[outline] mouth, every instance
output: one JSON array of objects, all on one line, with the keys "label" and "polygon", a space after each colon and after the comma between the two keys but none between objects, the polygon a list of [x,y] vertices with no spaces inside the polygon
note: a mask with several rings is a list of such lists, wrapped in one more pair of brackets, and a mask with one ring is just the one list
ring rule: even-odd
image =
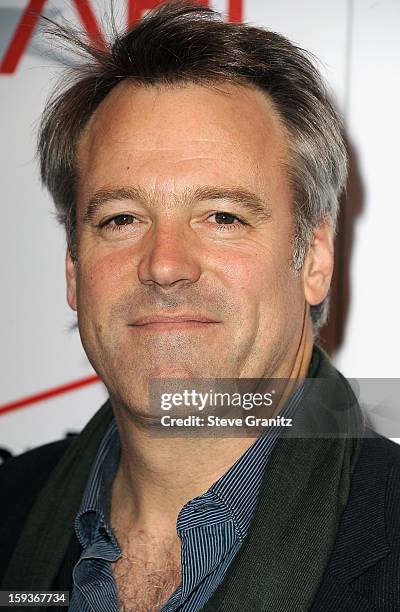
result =
[{"label": "mouth", "polygon": [[221,322],[199,314],[189,313],[188,314],[174,315],[167,316],[151,315],[138,318],[128,326],[139,330],[153,330],[164,331],[196,329],[203,329],[210,328],[220,323]]}]

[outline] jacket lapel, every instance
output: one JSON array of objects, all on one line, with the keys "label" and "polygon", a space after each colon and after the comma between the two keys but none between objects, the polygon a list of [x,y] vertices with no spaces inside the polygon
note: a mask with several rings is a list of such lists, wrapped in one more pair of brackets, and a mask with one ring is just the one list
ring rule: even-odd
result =
[{"label": "jacket lapel", "polygon": [[[250,537],[243,547],[226,579],[203,610],[207,612],[223,611],[228,612],[259,612],[265,610],[308,610],[318,612],[376,612],[376,607],[352,587],[351,583],[364,572],[390,553],[390,547],[387,541],[385,526],[385,501],[387,478],[382,478],[382,474],[389,474],[388,460],[382,449],[379,437],[371,432],[371,437],[363,440],[359,458],[353,473],[347,505],[341,519],[330,558],[311,606],[303,606],[289,600],[283,584],[271,583],[271,577],[267,571],[269,547],[279,545],[274,532],[271,540],[268,534],[276,527],[267,521],[265,511],[257,513],[251,531]],[[302,588],[301,574],[307,571],[307,565],[297,564],[298,573],[292,574],[291,581]],[[289,478],[282,463],[280,477]],[[310,538],[316,537],[310,521]],[[276,600],[270,606],[271,596],[275,590]],[[317,554],[316,549],[308,548],[310,554]],[[319,520],[317,511],[314,519]],[[281,547],[286,543],[281,541]]]},{"label": "jacket lapel", "polygon": [[348,585],[335,579],[332,580],[326,579],[323,583],[310,612],[377,612],[376,607],[372,604],[362,595],[354,590]]},{"label": "jacket lapel", "polygon": [[74,520],[81,501],[82,495],[100,443],[112,418],[111,403],[107,401],[86,426],[80,435],[76,437],[50,477],[34,506],[23,529],[6,574],[1,585],[2,589],[25,590],[49,590],[57,574],[67,552],[74,534]]},{"label": "jacket lapel", "polygon": [[[389,472],[387,456],[382,453],[382,446],[378,437],[371,432],[372,436],[364,440],[359,459],[354,472],[348,503],[339,528],[333,552],[328,567],[312,608],[313,612],[336,610],[374,610],[367,600],[351,588],[351,583],[369,568],[389,554],[390,550],[386,535],[385,524],[385,497],[387,477]],[[387,474],[386,478],[382,478],[382,474]]]}]

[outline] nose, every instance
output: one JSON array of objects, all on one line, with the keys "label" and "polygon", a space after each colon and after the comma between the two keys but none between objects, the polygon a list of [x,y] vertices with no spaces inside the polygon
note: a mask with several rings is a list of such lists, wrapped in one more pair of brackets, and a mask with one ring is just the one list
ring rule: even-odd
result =
[{"label": "nose", "polygon": [[138,266],[138,276],[141,283],[165,288],[186,286],[194,283],[200,278],[201,270],[199,258],[194,249],[195,238],[190,235],[190,230],[183,228],[181,223],[156,223],[147,237],[143,253]]}]

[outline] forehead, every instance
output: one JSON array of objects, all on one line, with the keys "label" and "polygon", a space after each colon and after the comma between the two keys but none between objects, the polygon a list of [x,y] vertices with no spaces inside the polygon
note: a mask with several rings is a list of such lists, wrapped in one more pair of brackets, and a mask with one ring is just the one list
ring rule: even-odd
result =
[{"label": "forehead", "polygon": [[261,190],[265,181],[270,184],[276,180],[288,158],[288,137],[274,104],[264,93],[254,87],[225,84],[212,85],[138,86],[125,81],[113,89],[94,113],[85,128],[78,145],[78,191],[82,197],[100,187],[136,181],[150,182],[173,186],[175,189],[189,181],[200,184],[204,181],[231,184],[239,183]]}]

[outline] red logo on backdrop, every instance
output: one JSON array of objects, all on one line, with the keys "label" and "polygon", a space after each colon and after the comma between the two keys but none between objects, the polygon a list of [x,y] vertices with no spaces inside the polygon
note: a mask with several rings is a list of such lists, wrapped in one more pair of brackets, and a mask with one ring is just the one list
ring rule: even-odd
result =
[{"label": "red logo on backdrop", "polygon": [[[22,16],[0,64],[0,74],[11,74],[15,72],[22,57],[28,46],[40,17],[40,13],[44,10],[47,0],[30,0],[29,4],[23,13]],[[83,27],[92,41],[100,47],[104,47],[105,43],[102,32],[89,0],[71,0],[76,10]],[[141,19],[144,11],[155,8],[166,0],[127,0],[127,7],[128,25],[131,25]],[[227,11],[229,22],[240,22],[243,18],[243,0],[227,0]],[[206,6],[213,4],[208,0],[197,0],[198,4]]]}]

